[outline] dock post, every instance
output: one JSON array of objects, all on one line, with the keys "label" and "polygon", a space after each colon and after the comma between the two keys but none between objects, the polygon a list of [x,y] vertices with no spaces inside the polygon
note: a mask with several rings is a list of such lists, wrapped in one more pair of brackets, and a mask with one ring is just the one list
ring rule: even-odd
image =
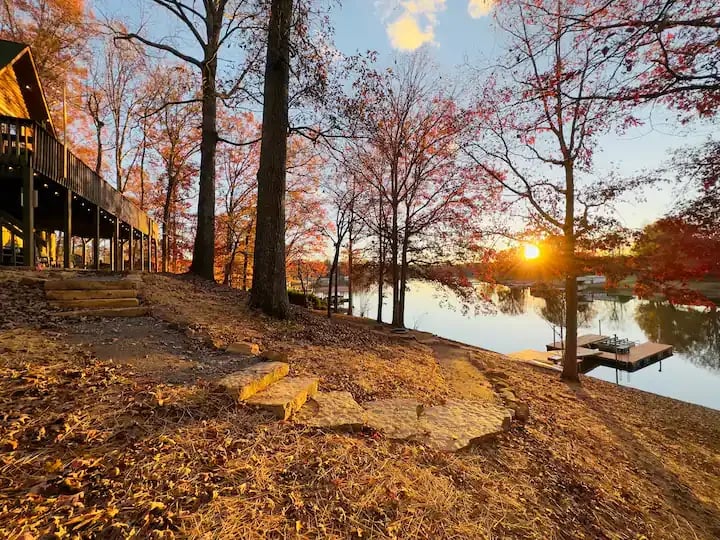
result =
[{"label": "dock post", "polygon": [[96,204],[94,215],[94,229],[93,248],[93,252],[94,266],[95,270],[100,270],[100,224],[101,216],[100,211],[100,206]]},{"label": "dock post", "polygon": [[34,220],[34,212],[35,198],[33,176],[33,171],[31,166],[29,164],[22,166],[22,178],[23,186],[22,190],[23,200],[23,265],[33,267],[35,262]]},{"label": "dock post", "polygon": [[71,190],[67,188],[65,195],[65,199],[63,203],[63,266],[66,270],[72,268],[73,261],[72,260],[72,205],[73,195]]},{"label": "dock post", "polygon": [[616,385],[619,384],[619,376],[618,369],[616,366],[615,370],[616,378]]}]

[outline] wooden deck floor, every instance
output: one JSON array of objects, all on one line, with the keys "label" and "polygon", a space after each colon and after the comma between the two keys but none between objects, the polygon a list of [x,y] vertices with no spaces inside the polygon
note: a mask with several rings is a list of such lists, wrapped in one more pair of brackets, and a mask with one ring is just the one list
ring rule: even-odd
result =
[{"label": "wooden deck floor", "polygon": [[671,345],[650,342],[646,342],[635,346],[631,348],[628,354],[618,354],[610,352],[604,352],[598,351],[594,357],[603,364],[630,371],[634,371],[641,368],[668,357],[672,355],[673,349]]},{"label": "wooden deck floor", "polygon": [[[593,348],[589,346],[608,338],[608,336],[590,334],[578,336],[577,341],[577,348]],[[564,342],[556,342],[551,343],[547,344],[546,347],[548,351],[555,351],[564,349]]]}]

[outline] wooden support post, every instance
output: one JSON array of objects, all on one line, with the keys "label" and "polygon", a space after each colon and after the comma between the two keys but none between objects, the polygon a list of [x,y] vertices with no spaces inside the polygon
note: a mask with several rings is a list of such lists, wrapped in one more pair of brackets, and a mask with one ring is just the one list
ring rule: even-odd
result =
[{"label": "wooden support post", "polygon": [[129,254],[129,266],[128,270],[133,272],[134,266],[134,227],[130,226],[130,237],[128,246]]},{"label": "wooden support post", "polygon": [[113,251],[112,264],[113,271],[117,272],[121,271],[122,263],[122,253],[120,239],[120,222],[119,218],[115,217],[113,236],[112,243],[113,247]]},{"label": "wooden support post", "polygon": [[34,203],[35,199],[32,167],[29,164],[22,166],[22,181],[23,185],[22,189],[23,199],[23,265],[33,267],[35,263],[34,219]]},{"label": "wooden support post", "polygon": [[96,270],[100,270],[100,231],[101,211],[100,207],[96,205],[94,215],[95,220],[94,229],[93,249],[94,267]]},{"label": "wooden support post", "polygon": [[140,258],[140,270],[141,272],[145,271],[145,259],[144,240],[144,236],[142,232],[140,232],[139,244]]},{"label": "wooden support post", "polygon": [[72,244],[71,240],[72,236],[72,202],[73,196],[72,191],[68,189],[65,194],[63,205],[63,267],[68,269],[72,268],[73,261],[72,258]]},{"label": "wooden support post", "polygon": [[152,240],[150,234],[148,234],[147,241],[147,268],[148,272],[152,272]]}]

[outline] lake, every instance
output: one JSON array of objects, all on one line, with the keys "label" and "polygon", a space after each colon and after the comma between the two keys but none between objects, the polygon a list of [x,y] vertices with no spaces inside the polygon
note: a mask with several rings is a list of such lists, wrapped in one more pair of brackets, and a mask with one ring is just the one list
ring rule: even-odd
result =
[{"label": "lake", "polygon": [[[654,341],[674,345],[674,355],[631,374],[600,365],[585,374],[615,383],[631,387],[720,410],[720,311],[702,307],[673,306],[663,301],[647,301],[628,296],[612,296],[602,292],[584,294],[579,312],[580,333],[599,333],[627,338],[637,342]],[[479,289],[492,301],[469,309],[451,292],[428,283],[413,281],[407,293],[405,322],[408,327],[430,332],[440,336],[504,353],[528,349],[545,350],[545,345],[553,341],[553,321],[558,326],[563,310],[561,292],[479,284]],[[355,295],[355,314],[375,318],[377,297],[373,291]],[[386,291],[384,319],[390,321],[390,291]]]}]

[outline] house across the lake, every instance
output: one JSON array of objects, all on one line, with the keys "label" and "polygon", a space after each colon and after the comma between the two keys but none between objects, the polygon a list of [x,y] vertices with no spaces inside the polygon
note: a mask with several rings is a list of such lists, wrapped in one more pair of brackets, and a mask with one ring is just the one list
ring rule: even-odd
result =
[{"label": "house across the lake", "polygon": [[2,242],[2,265],[33,266],[40,264],[68,268],[75,266],[114,270],[157,269],[159,258],[159,227],[150,217],[72,153],[58,140],[29,46],[0,39],[0,223]]}]

